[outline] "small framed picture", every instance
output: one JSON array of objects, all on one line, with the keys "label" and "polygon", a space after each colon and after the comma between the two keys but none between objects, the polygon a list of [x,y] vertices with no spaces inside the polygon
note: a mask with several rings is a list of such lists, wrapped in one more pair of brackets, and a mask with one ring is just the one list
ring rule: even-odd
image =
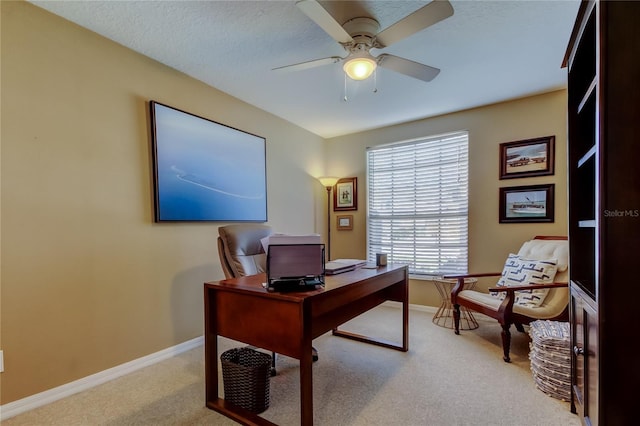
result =
[{"label": "small framed picture", "polygon": [[339,180],[334,187],[333,196],[334,205],[333,208],[334,211],[342,211],[357,210],[357,180],[356,176],[351,178],[343,178]]},{"label": "small framed picture", "polygon": [[499,189],[499,223],[525,223],[548,222],[554,222],[554,184],[544,184],[540,185],[536,185],[512,187],[503,187]]},{"label": "small framed picture", "polygon": [[555,136],[548,136],[539,138],[510,142],[500,144],[500,179],[505,179],[537,176],[554,175]]},{"label": "small framed picture", "polygon": [[352,230],[353,228],[353,215],[338,215],[336,216],[337,224],[337,230]]}]

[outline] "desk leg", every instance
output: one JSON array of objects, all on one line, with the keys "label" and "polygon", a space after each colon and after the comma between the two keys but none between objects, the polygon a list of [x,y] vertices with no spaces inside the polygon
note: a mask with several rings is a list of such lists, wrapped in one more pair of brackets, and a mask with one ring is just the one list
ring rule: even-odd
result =
[{"label": "desk leg", "polygon": [[[380,346],[405,352],[409,351],[409,334],[408,330],[409,320],[408,282],[406,279],[405,280],[395,284],[394,287],[394,297],[386,299],[389,300],[400,301],[402,304],[402,342],[401,344],[383,339],[366,336],[334,328],[332,331],[332,335],[350,339],[366,343]],[[370,309],[378,305],[372,305]]]},{"label": "desk leg", "polygon": [[215,292],[209,290],[205,288],[205,292],[204,296],[205,302],[205,328],[204,332],[205,368],[206,402],[208,406],[212,403],[217,403],[219,397],[218,380],[219,382],[218,371],[218,346],[217,325],[215,319],[215,315],[212,315],[211,309],[215,304]]},{"label": "desk leg", "polygon": [[312,368],[313,364],[312,349],[311,309],[309,303],[303,303],[302,314],[302,332],[301,351],[299,360],[300,362],[300,393],[301,415],[301,426],[309,426],[313,425],[313,387]]},{"label": "desk leg", "polygon": [[409,349],[409,313],[408,290],[408,286],[406,287],[407,295],[406,299],[402,302],[403,316],[403,338],[402,351],[407,352]]},{"label": "desk leg", "polygon": [[305,426],[309,426],[313,425],[313,391],[312,368],[311,346],[309,345],[307,349],[305,349],[300,360],[300,392],[301,414],[301,425]]}]

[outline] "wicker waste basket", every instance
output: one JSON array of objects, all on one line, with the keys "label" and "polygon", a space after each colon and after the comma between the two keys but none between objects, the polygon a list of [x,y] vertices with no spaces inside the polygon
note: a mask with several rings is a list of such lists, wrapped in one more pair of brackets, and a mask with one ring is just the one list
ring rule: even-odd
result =
[{"label": "wicker waste basket", "polygon": [[221,360],[224,389],[224,400],[257,414],[263,412],[269,407],[270,399],[270,377],[272,357],[268,354],[246,347],[227,350],[221,354]]}]

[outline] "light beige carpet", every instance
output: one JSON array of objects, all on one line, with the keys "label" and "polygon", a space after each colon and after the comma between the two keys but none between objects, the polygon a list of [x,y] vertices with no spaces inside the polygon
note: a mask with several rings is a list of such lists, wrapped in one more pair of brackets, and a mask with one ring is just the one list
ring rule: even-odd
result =
[{"label": "light beige carpet", "polygon": [[[405,353],[352,341],[327,334],[313,341],[321,359],[314,366],[314,421],[316,425],[426,425],[433,426],[470,425],[565,426],[580,425],[579,417],[569,412],[569,404],[550,397],[535,388],[529,365],[529,336],[513,330],[512,364],[503,363],[501,356],[500,329],[496,321],[479,315],[480,328],[456,336],[452,330],[433,325],[431,312],[410,310],[410,351]],[[237,424],[205,407],[203,347],[199,347],[175,357],[86,391],[4,421],[5,426],[72,425],[233,425]],[[278,360],[278,375],[271,379],[271,404],[262,416],[280,425],[300,425],[298,360],[280,356]],[[400,337],[401,311],[396,307],[381,306],[357,318],[342,328],[394,340]],[[220,351],[245,345],[221,337]]]}]

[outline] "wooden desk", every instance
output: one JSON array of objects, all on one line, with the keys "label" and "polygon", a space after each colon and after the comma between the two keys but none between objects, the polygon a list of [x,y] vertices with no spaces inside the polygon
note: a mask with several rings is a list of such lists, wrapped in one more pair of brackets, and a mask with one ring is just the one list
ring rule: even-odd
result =
[{"label": "wooden desk", "polygon": [[[295,293],[269,293],[261,286],[267,277],[263,274],[204,284],[206,406],[245,425],[272,425],[269,421],[241,408],[226,402],[219,396],[218,381],[218,336],[222,336],[300,360],[300,382],[301,424],[305,426],[313,424],[312,368],[312,339],[332,330],[334,335],[408,352],[408,271],[406,266],[389,265],[375,269],[361,269],[337,275],[327,276],[324,289]],[[402,343],[390,342],[339,330],[338,326],[388,300],[402,302]]]}]

